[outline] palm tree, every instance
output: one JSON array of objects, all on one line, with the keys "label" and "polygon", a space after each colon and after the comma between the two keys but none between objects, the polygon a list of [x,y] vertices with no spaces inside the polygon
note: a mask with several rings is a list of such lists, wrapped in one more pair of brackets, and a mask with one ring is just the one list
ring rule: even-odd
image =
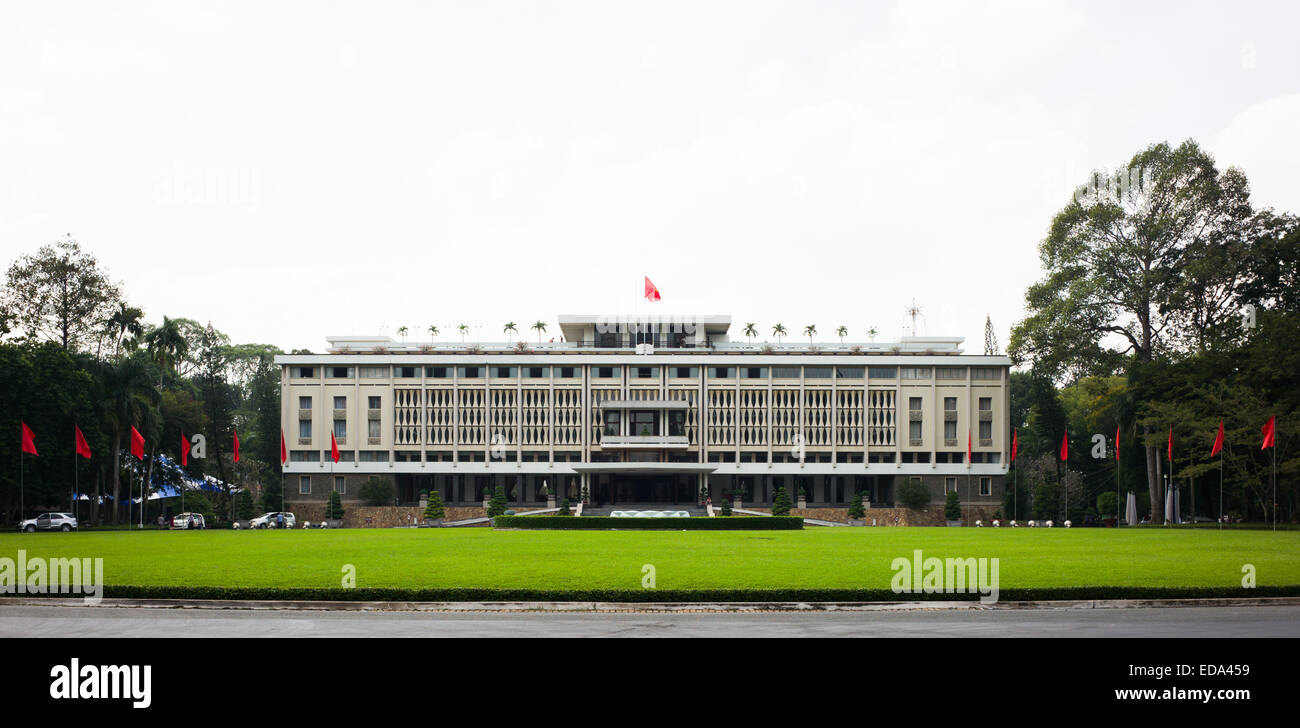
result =
[{"label": "palm tree", "polygon": [[513,333],[517,333],[517,329],[514,322],[507,322],[503,328],[503,333],[507,334],[511,343],[512,341]]},{"label": "palm tree", "polygon": [[878,333],[877,329],[874,326],[869,329],[867,333],[871,342],[873,342]]},{"label": "palm tree", "polygon": [[813,337],[817,332],[815,325],[808,325],[804,327],[803,333],[808,336],[810,341],[810,346],[813,342]]},{"label": "palm tree", "polygon": [[127,333],[137,336],[143,333],[143,312],[139,307],[128,306],[124,303],[119,303],[118,307],[114,312],[105,322],[105,330],[114,338],[114,355],[117,356],[120,352],[121,339]]},{"label": "palm tree", "polygon": [[538,341],[540,346],[542,334],[547,330],[547,324],[543,321],[539,320],[532,324],[530,328],[538,332]]},{"label": "palm tree", "polygon": [[756,323],[746,323],[743,332],[744,335],[752,342],[753,337],[757,335]]},{"label": "palm tree", "polygon": [[396,331],[401,338],[405,341],[405,338],[409,330],[407,326],[403,325],[403,326],[398,327]]},{"label": "palm tree", "polygon": [[837,335],[840,339],[842,344],[845,336],[847,335],[848,331],[847,327],[841,324],[836,330]]},{"label": "palm tree", "polygon": [[786,329],[782,323],[778,323],[773,326],[772,330],[774,337],[778,339],[778,343],[787,333]]},{"label": "palm tree", "polygon": [[179,319],[164,317],[162,325],[152,329],[144,335],[144,340],[149,357],[160,369],[159,384],[161,387],[163,374],[168,370],[177,374],[179,362],[185,358],[189,351],[189,343],[181,330]]},{"label": "palm tree", "polygon": [[432,338],[436,338],[440,333],[439,328],[435,325],[430,325],[427,330]]},{"label": "palm tree", "polygon": [[137,355],[129,357],[107,367],[104,373],[103,384],[106,396],[102,403],[107,423],[112,431],[111,453],[113,460],[111,484],[113,496],[112,522],[117,524],[120,489],[121,453],[122,438],[133,425],[142,424],[149,418],[159,395],[153,385],[152,376],[147,360]]},{"label": "palm tree", "polygon": [[457,328],[462,337],[462,343],[464,343],[465,337],[469,329],[468,325],[461,323],[463,324],[459,324]]}]

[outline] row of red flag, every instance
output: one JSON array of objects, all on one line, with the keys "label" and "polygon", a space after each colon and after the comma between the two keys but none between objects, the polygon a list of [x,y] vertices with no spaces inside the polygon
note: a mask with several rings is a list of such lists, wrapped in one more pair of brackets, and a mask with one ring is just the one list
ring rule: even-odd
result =
[{"label": "row of red flag", "polygon": [[[1263,439],[1261,450],[1267,449],[1275,446],[1275,416],[1271,416],[1262,428]],[[1210,457],[1221,454],[1224,444],[1224,425],[1221,419],[1212,448]],[[1061,462],[1068,460],[1069,448],[1068,431],[1063,434],[1059,454]],[[1010,456],[1011,462],[1016,459],[1018,448],[1018,431],[1013,431],[1013,439]],[[1169,460],[1173,461],[1173,429],[1171,425],[1169,432],[1167,448],[1167,456]],[[1115,460],[1120,460],[1120,448],[1121,432],[1118,425],[1115,437]],[[968,434],[968,456],[970,451],[969,432]]]},{"label": "row of red flag", "polygon": [[[25,423],[21,421],[21,452],[35,456],[39,456],[36,448],[34,432]],[[131,454],[140,460],[144,459],[145,438],[136,428],[130,427],[130,448]],[[74,424],[75,436],[75,454],[89,460],[92,456],[91,449],[78,425]],[[190,442],[182,431],[181,436],[182,445],[180,449],[182,466],[188,466],[188,454],[190,447]],[[233,439],[233,458],[236,463],[240,458],[240,442],[236,430]],[[281,442],[282,463],[286,455],[282,435]]]}]

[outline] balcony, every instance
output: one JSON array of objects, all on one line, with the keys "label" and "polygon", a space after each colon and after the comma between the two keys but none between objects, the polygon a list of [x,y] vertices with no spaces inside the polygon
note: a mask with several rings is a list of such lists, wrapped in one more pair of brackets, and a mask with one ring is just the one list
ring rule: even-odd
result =
[{"label": "balcony", "polygon": [[685,449],[689,444],[688,436],[662,435],[641,435],[633,436],[611,435],[603,435],[600,439],[600,444],[603,449]]}]

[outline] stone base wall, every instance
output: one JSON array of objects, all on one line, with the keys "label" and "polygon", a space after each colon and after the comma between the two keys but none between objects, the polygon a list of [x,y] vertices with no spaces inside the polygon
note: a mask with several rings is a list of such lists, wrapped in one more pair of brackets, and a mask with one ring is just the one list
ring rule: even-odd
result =
[{"label": "stone base wall", "polygon": [[[932,506],[926,509],[916,510],[901,508],[870,508],[865,511],[864,520],[868,526],[946,526],[942,506]],[[792,508],[790,514],[794,516],[825,521],[848,523],[847,508],[808,508],[804,509]],[[976,519],[982,520],[986,525],[990,525],[994,513],[1000,509],[991,507],[963,507],[963,517],[964,525],[973,526]],[[746,510],[771,513],[770,507],[754,507],[745,506]]]},{"label": "stone base wall", "polygon": [[[366,527],[387,528],[419,525],[423,523],[423,509],[416,507],[376,507],[349,505],[344,503],[344,526],[350,528],[362,528]],[[287,505],[288,509],[293,512],[298,522],[316,522],[324,520],[325,503],[304,503],[300,502]],[[485,516],[485,510],[480,507],[446,507],[444,521],[456,521]]]}]

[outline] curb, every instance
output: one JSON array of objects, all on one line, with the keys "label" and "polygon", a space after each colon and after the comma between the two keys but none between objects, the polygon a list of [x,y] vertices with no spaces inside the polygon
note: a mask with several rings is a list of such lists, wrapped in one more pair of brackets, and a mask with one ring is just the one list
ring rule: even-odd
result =
[{"label": "curb", "polygon": [[1300,597],[1081,600],[1039,601],[1013,601],[984,604],[978,601],[844,602],[717,602],[713,603],[667,602],[468,602],[336,601],[139,599],[105,598],[95,605],[73,598],[9,597],[0,602],[0,606],[8,604],[24,606],[281,611],[405,612],[586,613],[751,613],[774,612],[828,612],[1006,610],[1053,610],[1214,607],[1300,606]]}]

